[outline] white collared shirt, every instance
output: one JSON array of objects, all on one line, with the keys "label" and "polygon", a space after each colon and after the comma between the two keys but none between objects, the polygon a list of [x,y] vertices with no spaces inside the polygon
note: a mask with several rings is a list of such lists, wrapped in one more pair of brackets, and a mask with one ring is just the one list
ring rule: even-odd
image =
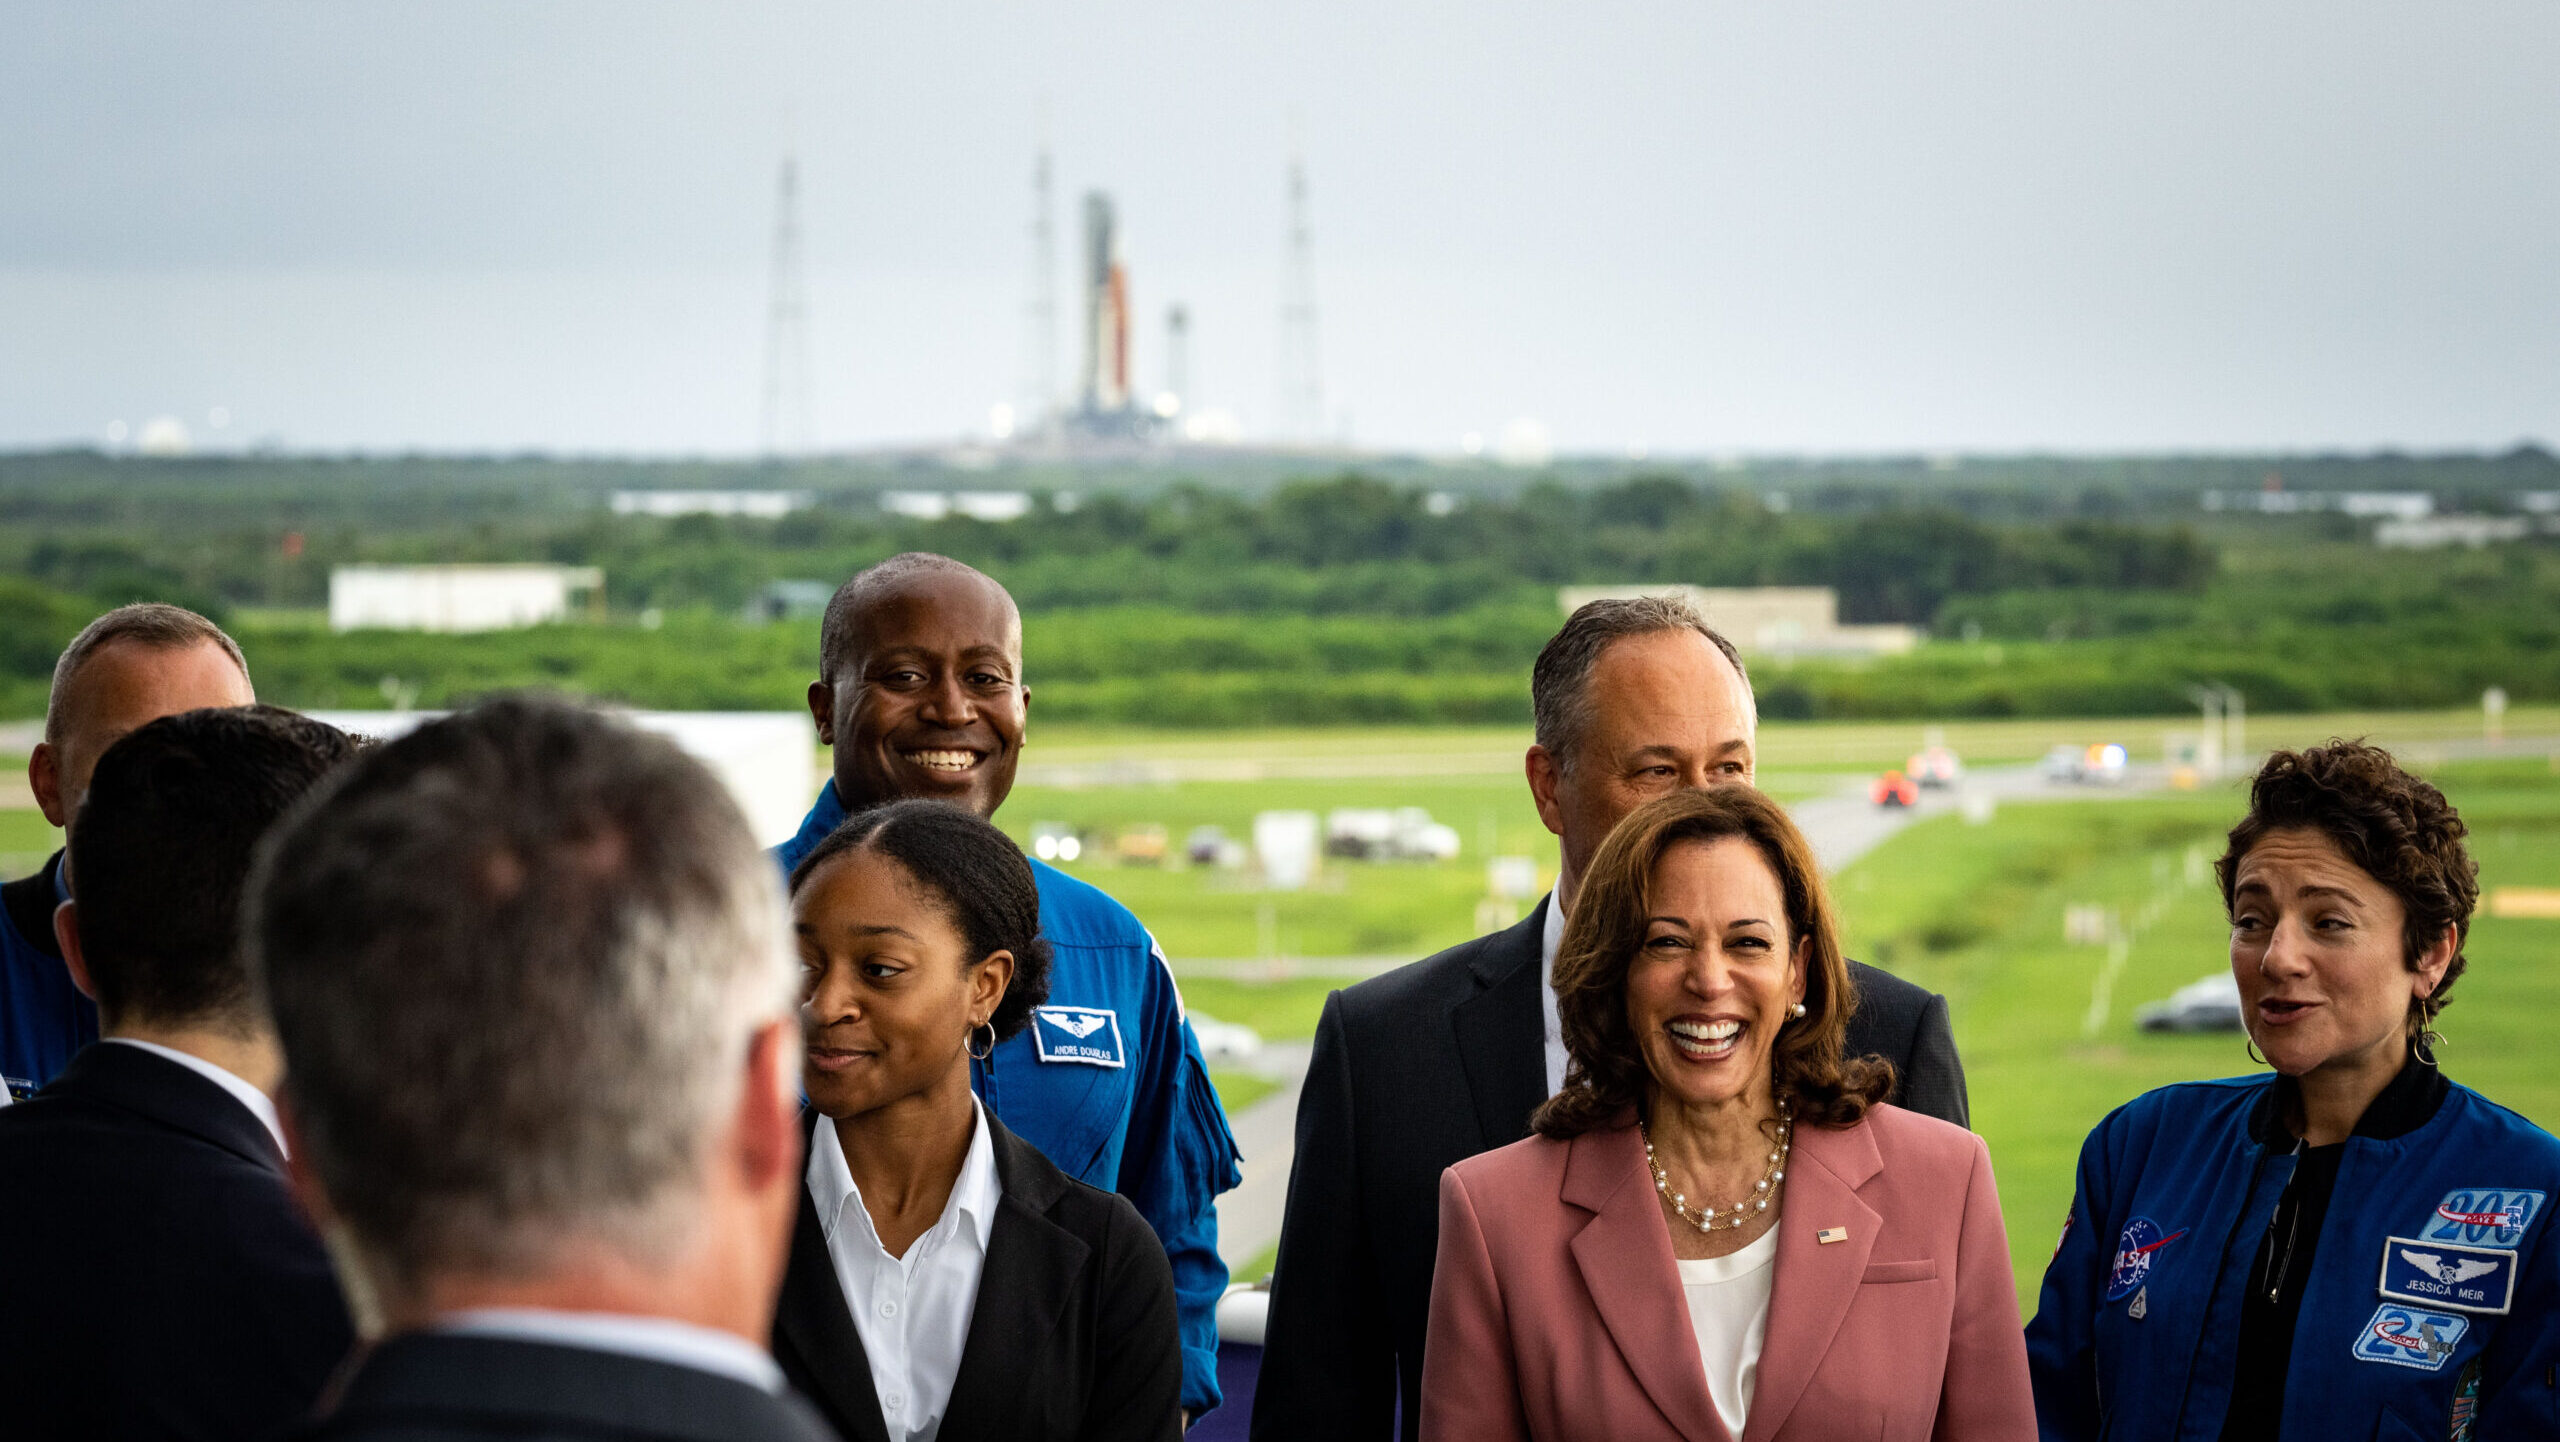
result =
[{"label": "white collared shirt", "polygon": [[835,1126],[823,1117],[813,1131],[806,1180],[836,1276],[869,1362],[874,1389],[891,1442],[932,1442],[945,1415],[962,1359],[1001,1192],[985,1110],[972,1098],[976,1130],[941,1217],[898,1258],[886,1252],[851,1176]]},{"label": "white collared shirt", "polygon": [[462,1310],[439,1317],[431,1330],[444,1334],[538,1342],[632,1356],[732,1378],[769,1393],[778,1394],[785,1388],[785,1376],[769,1354],[735,1334],[663,1317],[519,1307]]},{"label": "white collared shirt", "polygon": [[1565,917],[1558,898],[1551,892],[1545,904],[1545,917],[1541,943],[1542,1005],[1545,1071],[1548,1095],[1552,1096],[1563,1089],[1568,1057],[1561,1031],[1559,1006],[1553,977],[1565,926]]},{"label": "white collared shirt", "polygon": [[287,1151],[277,1110],[272,1099],[251,1083],[226,1069],[201,1057],[160,1044],[128,1037],[104,1037],[104,1042],[137,1048],[186,1067],[220,1086],[260,1121],[274,1139],[280,1155]]}]

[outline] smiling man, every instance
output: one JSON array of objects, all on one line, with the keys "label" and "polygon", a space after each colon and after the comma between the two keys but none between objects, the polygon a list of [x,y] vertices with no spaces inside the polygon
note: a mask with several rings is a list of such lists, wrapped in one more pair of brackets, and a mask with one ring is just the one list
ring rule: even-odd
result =
[{"label": "smiling man", "polygon": [[[1035,860],[1042,934],[1054,949],[1049,996],[1024,1029],[972,1064],[972,1087],[998,1119],[1072,1177],[1128,1197],[1163,1242],[1173,1267],[1183,1342],[1182,1409],[1193,1418],[1217,1405],[1215,1304],[1228,1279],[1216,1249],[1215,1197],[1240,1180],[1236,1149],[1162,952],[1133,914],[1099,890]],[[833,750],[833,775],[797,835],[775,853],[787,872],[853,812],[907,798],[944,799],[991,818],[1010,793],[1026,731],[1030,693],[1022,678],[1020,614],[1008,593],[987,575],[942,556],[909,552],[862,571],[838,589],[822,622],[819,674],[806,693],[818,740]]]}]

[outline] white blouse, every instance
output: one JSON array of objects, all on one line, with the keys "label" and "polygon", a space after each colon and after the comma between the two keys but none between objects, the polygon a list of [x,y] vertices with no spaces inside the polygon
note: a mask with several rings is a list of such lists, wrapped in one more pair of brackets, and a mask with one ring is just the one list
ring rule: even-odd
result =
[{"label": "white blouse", "polygon": [[1780,1223],[1774,1223],[1765,1234],[1737,1252],[1721,1258],[1676,1261],[1712,1401],[1729,1435],[1742,1434],[1756,1383],[1757,1365],[1765,1340]]}]

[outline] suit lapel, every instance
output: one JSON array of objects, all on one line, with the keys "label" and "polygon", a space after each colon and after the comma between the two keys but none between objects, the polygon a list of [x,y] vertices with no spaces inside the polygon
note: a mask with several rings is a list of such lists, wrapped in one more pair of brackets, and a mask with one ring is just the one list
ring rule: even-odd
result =
[{"label": "suit lapel", "polygon": [[864,1349],[827,1250],[820,1219],[804,1184],[783,1283],[777,1304],[776,1351],[794,1353],[801,1372],[813,1379],[817,1403],[846,1433],[846,1442],[888,1442]]},{"label": "suit lapel", "polygon": [[1545,983],[1540,964],[1546,906],[1554,904],[1550,897],[1514,927],[1488,938],[1472,969],[1483,989],[1451,1008],[1451,1021],[1481,1133],[1481,1151],[1505,1146],[1528,1135],[1528,1118],[1547,1097],[1541,989]]},{"label": "suit lapel", "polygon": [[1586,1133],[1571,1142],[1561,1199],[1593,1214],[1570,1244],[1572,1256],[1613,1343],[1652,1401],[1674,1428],[1695,1442],[1725,1442],[1725,1434],[1707,1386],[1667,1230],[1653,1189],[1637,1180],[1643,1169],[1640,1134],[1631,1126]]},{"label": "suit lapel", "polygon": [[[1768,1324],[1743,1442],[1765,1442],[1777,1433],[1801,1398],[1857,1295],[1881,1219],[1856,1193],[1882,1166],[1868,1127],[1837,1128],[1797,1126],[1784,1185],[1783,1210]],[[1824,1244],[1818,1234],[1833,1227],[1846,1230],[1845,1241]]]},{"label": "suit lapel", "polygon": [[1082,1239],[1055,1224],[1045,1215],[1064,1181],[1032,1148],[989,1118],[1002,1195],[991,1233],[959,1371],[939,1432],[949,1437],[1010,1436],[1022,1431],[1014,1422],[1020,1398],[1042,1382],[1039,1364],[1054,1352],[1054,1333],[1075,1296],[1092,1251]]}]

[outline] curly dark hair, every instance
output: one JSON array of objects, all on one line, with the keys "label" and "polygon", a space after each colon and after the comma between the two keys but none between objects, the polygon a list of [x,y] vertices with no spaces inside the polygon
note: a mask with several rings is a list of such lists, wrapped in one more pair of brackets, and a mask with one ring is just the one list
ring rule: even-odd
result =
[{"label": "curly dark hair", "polygon": [[1738,837],[1753,843],[1779,881],[1785,898],[1789,943],[1808,941],[1804,1016],[1783,1026],[1771,1054],[1774,1093],[1790,1104],[1798,1121],[1832,1128],[1852,1125],[1892,1090],[1894,1069],[1880,1058],[1843,1058],[1846,1027],[1856,1001],[1829,900],[1810,846],[1781,807],[1754,788],[1732,785],[1671,793],[1640,806],[1609,833],[1585,876],[1557,956],[1554,984],[1569,1061],[1564,1088],[1536,1111],[1531,1125],[1540,1135],[1562,1139],[1613,1124],[1642,1100],[1650,1075],[1627,1019],[1626,975],[1644,940],[1651,909],[1648,892],[1655,864],[1676,843]]},{"label": "curly dark hair", "polygon": [[795,896],[826,863],[857,849],[869,849],[895,862],[942,904],[974,960],[1009,951],[1014,961],[1013,977],[989,1022],[999,1040],[1010,1038],[1028,1024],[1033,1009],[1048,999],[1052,950],[1039,933],[1039,895],[1030,865],[1014,842],[990,822],[967,809],[942,801],[911,799],[881,805],[851,815],[803,858],[790,875],[790,890]]},{"label": "curly dark hair", "polygon": [[2456,950],[2441,979],[2426,998],[2412,997],[2406,1025],[2412,1037],[2424,1033],[2447,1002],[2447,994],[2468,965],[2462,950],[2479,893],[2477,864],[2463,843],[2469,828],[2437,787],[2404,771],[2388,752],[2363,741],[2332,739],[2328,744],[2303,751],[2278,750],[2268,758],[2251,784],[2249,813],[2229,832],[2227,850],[2215,866],[2228,917],[2231,911],[2238,865],[2271,831],[2313,829],[2328,837],[2347,858],[2398,897],[2404,908],[2404,962],[2413,972],[2428,949],[2452,927]]}]

